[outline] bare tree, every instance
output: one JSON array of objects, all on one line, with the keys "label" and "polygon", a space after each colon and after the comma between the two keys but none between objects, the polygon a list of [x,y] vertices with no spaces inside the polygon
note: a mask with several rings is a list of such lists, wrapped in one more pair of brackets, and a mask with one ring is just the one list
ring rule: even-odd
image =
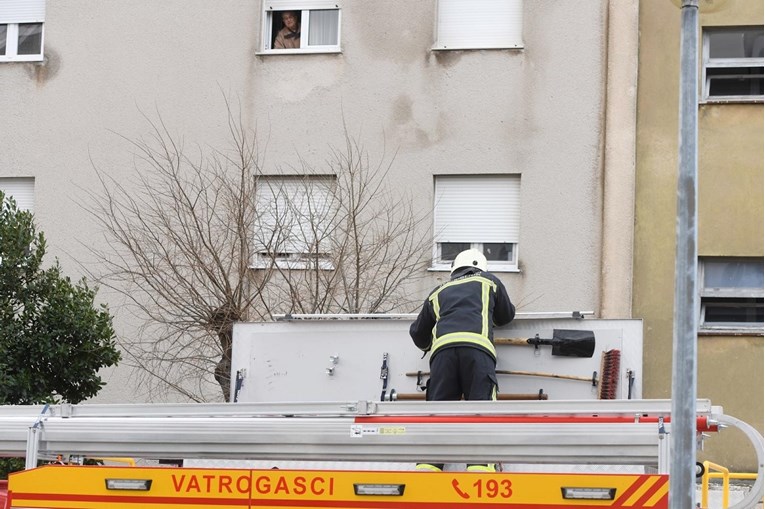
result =
[{"label": "bare tree", "polygon": [[[402,291],[406,285],[420,274],[430,243],[417,234],[424,218],[417,215],[411,195],[394,193],[388,185],[392,161],[371,163],[367,151],[346,133],[343,149],[331,149],[329,158],[322,168],[317,169],[304,160],[293,173],[300,175],[290,183],[290,176],[261,176],[261,180],[274,181],[258,187],[267,189],[266,209],[261,207],[259,234],[261,249],[259,254],[271,265],[282,284],[267,285],[262,293],[265,309],[282,308],[291,313],[373,313],[412,308],[415,303]],[[286,252],[299,254],[291,264],[280,256]]]},{"label": "bare tree", "polygon": [[424,217],[416,214],[410,197],[394,195],[385,185],[393,161],[371,164],[366,150],[345,131],[345,147],[331,150],[329,158],[318,168],[301,159],[295,168],[264,170],[256,133],[247,129],[227,102],[229,146],[222,149],[197,147],[190,152],[161,120],[148,120],[151,130],[147,139],[127,140],[137,152],[133,182],[123,183],[96,167],[101,189],[88,209],[105,234],[103,247],[88,247],[99,262],[89,273],[101,284],[124,296],[140,327],[134,336],[118,335],[128,363],[140,369],[141,381],[151,388],[174,392],[192,400],[229,399],[233,324],[242,320],[271,320],[274,315],[299,312],[380,312],[412,308],[405,286],[421,272],[430,245],[419,235]]}]

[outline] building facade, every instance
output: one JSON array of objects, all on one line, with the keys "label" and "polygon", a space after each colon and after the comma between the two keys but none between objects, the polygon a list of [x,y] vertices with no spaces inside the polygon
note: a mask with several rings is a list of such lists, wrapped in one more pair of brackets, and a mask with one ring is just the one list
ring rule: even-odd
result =
[{"label": "building facade", "polygon": [[[147,119],[161,118],[169,131],[193,143],[215,147],[227,143],[226,98],[234,104],[244,125],[263,134],[266,168],[324,161],[329,147],[344,145],[346,131],[358,136],[373,158],[396,153],[388,177],[393,187],[411,193],[418,208],[431,216],[420,234],[430,239],[429,266],[414,291],[422,295],[447,276],[453,253],[470,244],[489,253],[490,267],[505,282],[520,311],[589,311],[606,318],[630,318],[637,48],[637,1],[562,2],[554,0],[399,0],[391,1],[259,0],[193,1],[35,2],[4,2],[0,14],[5,42],[0,58],[0,108],[3,112],[0,184],[32,199],[36,220],[48,239],[49,250],[74,277],[92,259],[87,247],[104,241],[88,213],[78,206],[99,190],[93,166],[120,180],[133,168],[135,153],[129,141],[150,135]],[[140,401],[146,397],[133,389],[124,368],[104,372],[107,385],[96,401]],[[116,329],[125,336],[139,327],[121,307],[120,296],[103,291],[100,295],[116,315]]]},{"label": "building facade", "polygon": [[[722,406],[725,412],[755,426],[763,433],[763,27],[763,3],[732,0],[707,3],[700,13],[698,151],[698,263],[699,267],[698,396]],[[636,206],[633,315],[644,319],[645,398],[667,398],[671,396],[676,223],[680,10],[669,1],[651,0],[640,2],[640,57],[638,97]],[[714,440],[700,457],[742,471],[756,471],[757,463],[752,447],[742,433],[729,432],[724,440]]]}]

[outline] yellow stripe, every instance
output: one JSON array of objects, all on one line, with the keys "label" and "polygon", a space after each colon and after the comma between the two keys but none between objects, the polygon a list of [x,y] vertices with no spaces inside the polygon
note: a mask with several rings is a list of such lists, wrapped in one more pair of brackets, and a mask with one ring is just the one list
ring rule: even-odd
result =
[{"label": "yellow stripe", "polygon": [[446,288],[452,286],[466,283],[479,281],[483,284],[487,284],[491,287],[496,290],[496,283],[489,279],[478,275],[474,275],[447,282],[437,289],[433,294],[431,298],[436,295],[441,291]]},{"label": "yellow stripe", "polygon": [[489,329],[489,318],[488,314],[489,308],[489,298],[490,286],[484,281],[482,281],[482,333],[481,331],[482,336],[488,337]]},{"label": "yellow stripe", "polygon": [[432,352],[435,352],[437,349],[449,344],[460,343],[471,343],[482,347],[490,351],[490,353],[496,358],[496,352],[494,346],[488,338],[475,333],[463,332],[459,332],[457,333],[450,333],[435,339],[432,345]]},{"label": "yellow stripe", "polygon": [[434,292],[429,298],[432,304],[434,313],[437,320],[439,319],[440,313],[440,306],[438,298],[438,292]]}]

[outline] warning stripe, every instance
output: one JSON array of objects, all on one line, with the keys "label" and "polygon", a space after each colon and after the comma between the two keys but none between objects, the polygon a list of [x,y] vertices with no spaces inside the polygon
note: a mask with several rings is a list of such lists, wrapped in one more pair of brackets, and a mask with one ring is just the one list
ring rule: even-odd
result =
[{"label": "warning stripe", "polygon": [[668,477],[659,478],[656,483],[648,489],[646,493],[638,500],[636,504],[638,507],[645,506],[649,507],[653,504],[648,503],[653,499],[654,499],[656,494],[662,490],[668,489]]},{"label": "warning stripe", "polygon": [[646,484],[650,482],[649,486],[656,483],[659,477],[660,476],[642,475],[615,501],[614,506],[619,507],[625,506],[628,507],[633,507],[634,503],[627,504],[628,501],[634,497],[632,496],[639,493],[647,487]]}]

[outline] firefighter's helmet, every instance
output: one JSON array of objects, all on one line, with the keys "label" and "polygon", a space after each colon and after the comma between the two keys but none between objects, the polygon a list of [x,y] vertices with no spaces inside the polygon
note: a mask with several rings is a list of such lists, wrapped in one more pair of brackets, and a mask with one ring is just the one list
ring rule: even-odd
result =
[{"label": "firefighter's helmet", "polygon": [[467,267],[476,267],[483,271],[487,271],[488,263],[486,258],[483,253],[482,253],[476,249],[469,249],[459,253],[454,260],[451,271],[452,273],[460,268]]}]

